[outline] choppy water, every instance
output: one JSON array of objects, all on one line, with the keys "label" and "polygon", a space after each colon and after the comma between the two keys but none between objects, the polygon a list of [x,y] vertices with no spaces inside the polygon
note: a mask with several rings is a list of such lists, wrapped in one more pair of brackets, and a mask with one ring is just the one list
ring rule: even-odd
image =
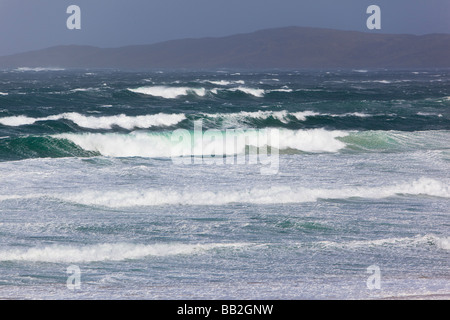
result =
[{"label": "choppy water", "polygon": [[[0,71],[0,298],[177,299],[358,299],[439,294],[450,294],[450,215],[450,74],[449,70],[353,71],[189,72],[129,72],[97,70],[21,69]],[[67,285],[67,267],[79,266],[81,289],[70,290]],[[368,289],[369,266],[379,267],[380,288]],[[271,151],[265,161],[249,162],[250,155],[261,155],[267,144]],[[174,140],[175,132],[186,134],[188,139]],[[273,131],[278,139],[260,139]]]}]

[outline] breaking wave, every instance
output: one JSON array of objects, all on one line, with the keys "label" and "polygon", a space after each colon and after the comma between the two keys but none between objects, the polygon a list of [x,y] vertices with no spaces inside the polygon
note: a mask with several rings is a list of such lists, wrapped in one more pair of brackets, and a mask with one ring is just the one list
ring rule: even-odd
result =
[{"label": "breaking wave", "polygon": [[253,130],[207,131],[203,133],[191,131],[155,133],[151,132],[133,132],[129,134],[112,133],[108,134],[93,133],[77,134],[62,134],[54,136],[53,138],[68,140],[84,150],[98,153],[104,156],[117,157],[154,157],[191,156],[212,155],[228,155],[245,154],[247,146],[259,148],[267,146],[282,150],[293,149],[305,152],[336,152],[345,147],[345,144],[336,138],[348,136],[348,133],[341,131],[328,131],[323,129],[301,130],[296,131],[290,130],[275,130],[265,129]]},{"label": "breaking wave", "polygon": [[[0,125],[14,127],[30,125],[40,122],[49,121],[69,120],[81,127],[91,129],[113,129],[115,126],[130,130],[137,128],[144,129],[154,127],[167,127],[174,126],[187,119],[191,121],[205,119],[205,125],[207,121],[219,121],[220,123],[213,124],[215,128],[228,128],[231,126],[241,127],[247,125],[251,127],[255,125],[264,124],[260,121],[269,120],[266,125],[270,125],[270,120],[275,120],[285,124],[295,123],[316,117],[355,117],[364,118],[373,116],[373,115],[357,112],[352,113],[336,114],[320,113],[310,110],[294,112],[289,112],[286,110],[276,111],[260,110],[258,111],[243,111],[231,113],[209,113],[187,114],[182,113],[174,114],[169,114],[163,113],[133,116],[129,116],[124,114],[105,116],[89,116],[74,112],[66,113],[44,117],[32,117],[21,115],[4,117],[0,118]],[[111,106],[102,106],[105,108]]]},{"label": "breaking wave", "polygon": [[173,126],[186,119],[185,114],[165,114],[161,113],[152,115],[132,116],[127,116],[123,114],[111,116],[103,116],[99,117],[82,115],[78,113],[66,113],[57,115],[39,118],[34,118],[23,116],[16,116],[0,118],[0,124],[7,126],[17,126],[30,125],[37,122],[46,121],[70,120],[81,127],[93,129],[111,129],[115,126],[130,130],[137,128],[166,127]]},{"label": "breaking wave", "polygon": [[[209,94],[219,95],[222,92],[237,92],[245,94],[256,97],[263,97],[266,93],[264,89],[250,88],[241,86],[234,88],[219,88],[207,89],[203,88],[181,87],[155,86],[143,86],[145,87],[134,88],[136,89],[131,88],[127,89],[130,91],[139,94],[149,95],[150,96],[168,99],[174,99],[185,96],[192,95],[203,97]],[[233,83],[222,81],[215,84],[222,86]],[[236,84],[239,82],[235,82]]]},{"label": "breaking wave", "polygon": [[245,246],[247,244],[235,243],[190,244],[157,244],[149,245],[125,243],[106,243],[104,244],[81,246],[57,245],[24,249],[12,249],[0,251],[0,261],[21,261],[38,262],[61,263],[76,263],[87,262],[110,261],[120,261],[133,259],[141,259],[154,256],[155,257],[177,255],[189,255],[198,254],[215,249],[228,248],[234,249]]},{"label": "breaking wave", "polygon": [[[164,158],[190,156],[223,156],[248,154],[257,150],[249,151],[248,147],[260,148],[269,147],[278,150],[280,154],[287,153],[334,153],[339,152],[350,153],[407,152],[423,150],[449,150],[450,131],[426,131],[410,132],[388,131],[348,131],[317,129],[294,130],[266,128],[268,129],[243,129],[211,130],[202,131],[180,129],[172,131],[153,132],[143,131],[133,131],[129,133],[68,133],[49,136],[41,136],[5,137],[0,140],[0,159],[5,160],[50,157],[90,157],[100,155],[110,157],[139,157]],[[105,122],[104,127],[110,126],[112,122]],[[136,125],[128,123],[130,127]]]},{"label": "breaking wave", "polygon": [[[387,198],[400,195],[422,195],[446,198],[450,198],[450,189],[448,185],[440,181],[428,178],[422,178],[415,181],[376,187],[349,187],[334,189],[278,186],[265,189],[257,188],[244,190],[210,191],[180,191],[155,189],[135,191],[125,190],[101,192],[103,191],[89,190],[77,194],[57,195],[52,196],[61,200],[84,205],[117,208],[141,206],[184,205],[209,205],[214,206],[235,203],[266,204],[281,204],[315,202],[321,199],[350,199],[355,198],[378,199]],[[448,246],[448,242],[441,245]]]},{"label": "breaking wave", "polygon": [[181,96],[185,96],[190,94],[194,94],[198,96],[203,96],[207,93],[206,89],[202,88],[177,87],[176,87],[155,86],[151,87],[142,87],[135,89],[127,89],[130,91],[135,93],[147,95],[169,99],[173,99],[177,98]]}]

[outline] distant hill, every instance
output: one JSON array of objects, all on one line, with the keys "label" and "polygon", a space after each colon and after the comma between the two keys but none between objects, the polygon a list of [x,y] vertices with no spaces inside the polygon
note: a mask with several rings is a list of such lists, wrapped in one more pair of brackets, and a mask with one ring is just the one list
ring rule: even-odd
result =
[{"label": "distant hill", "polygon": [[216,38],[186,39],[169,41],[150,45],[141,45],[116,48],[100,48],[89,46],[58,46],[36,51],[0,57],[0,68],[31,67],[88,68],[152,69],[156,68],[185,69],[234,68],[248,69],[295,68],[411,68],[450,67],[450,34],[410,35],[397,35],[299,27],[282,28],[263,30],[252,33]]}]

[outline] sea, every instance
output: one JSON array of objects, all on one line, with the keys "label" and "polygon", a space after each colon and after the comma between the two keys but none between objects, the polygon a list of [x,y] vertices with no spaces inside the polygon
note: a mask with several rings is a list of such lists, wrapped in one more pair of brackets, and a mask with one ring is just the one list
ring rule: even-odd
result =
[{"label": "sea", "polygon": [[42,68],[0,69],[0,299],[217,300],[437,299],[450,298],[450,69],[387,70],[236,70],[180,71],[158,70],[142,71]]}]

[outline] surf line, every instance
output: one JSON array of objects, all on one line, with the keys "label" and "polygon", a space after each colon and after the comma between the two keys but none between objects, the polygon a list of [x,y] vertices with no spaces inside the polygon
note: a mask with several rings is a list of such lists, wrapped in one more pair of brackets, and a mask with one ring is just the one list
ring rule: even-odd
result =
[{"label": "surf line", "polygon": [[194,132],[184,129],[178,129],[172,132],[171,139],[172,144],[171,157],[174,164],[179,165],[205,164],[214,165],[261,165],[260,171],[262,175],[274,175],[278,173],[279,169],[279,154],[280,134],[278,129],[271,128],[265,129],[250,129],[246,130],[240,129],[228,129],[224,131],[215,129],[203,130],[203,120],[194,121]]}]

